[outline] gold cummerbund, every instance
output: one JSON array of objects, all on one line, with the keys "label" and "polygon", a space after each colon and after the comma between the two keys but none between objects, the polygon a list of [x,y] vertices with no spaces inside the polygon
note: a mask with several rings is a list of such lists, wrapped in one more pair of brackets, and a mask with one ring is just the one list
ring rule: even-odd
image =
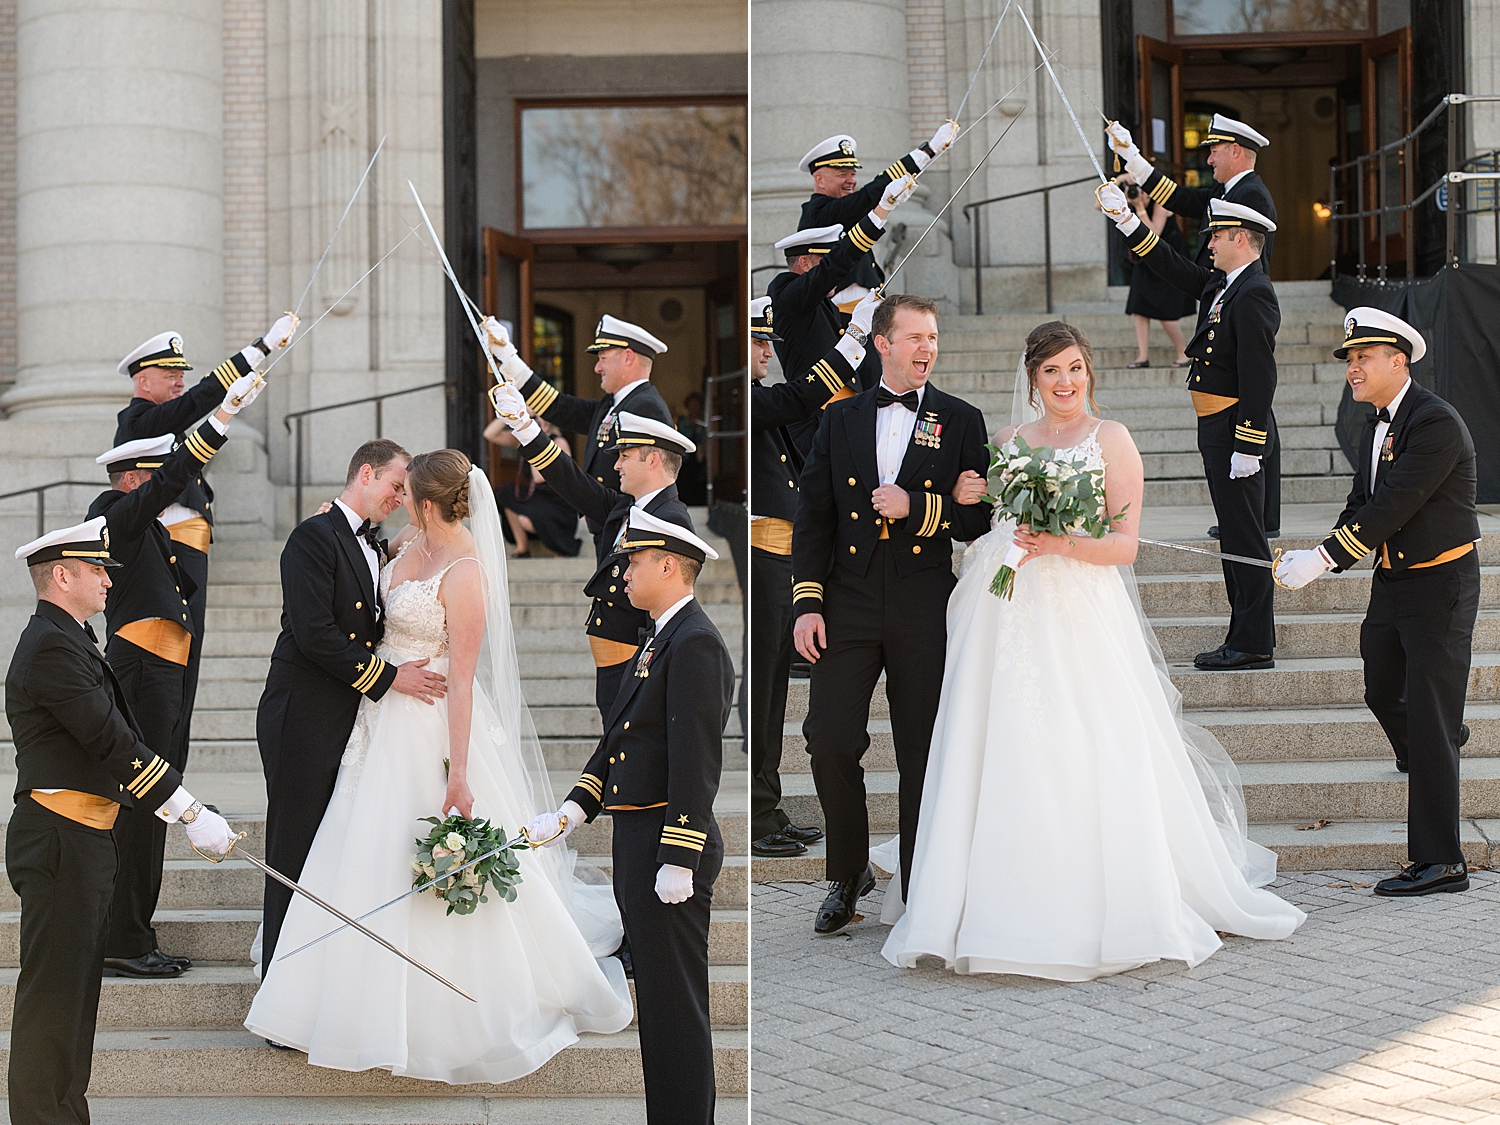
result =
[{"label": "gold cummerbund", "polygon": [[591,652],[596,667],[610,667],[625,662],[634,656],[639,646],[629,644],[595,636],[588,636]]},{"label": "gold cummerbund", "polygon": [[750,541],[752,547],[771,553],[784,556],[790,556],[792,549],[793,522],[787,520],[771,517],[762,517],[751,521]]},{"label": "gold cummerbund", "polygon": [[167,530],[171,539],[193,548],[205,554],[209,553],[212,534],[211,526],[204,517],[193,517],[167,526]]},{"label": "gold cummerbund", "polygon": [[62,790],[52,793],[48,793],[33,789],[29,792],[34,801],[59,815],[92,828],[104,830],[111,830],[121,807],[117,802],[92,794],[71,790]]},{"label": "gold cummerbund", "polygon": [[175,664],[187,666],[192,640],[191,634],[178,623],[160,618],[151,618],[128,623],[115,631],[116,635],[139,647]]},{"label": "gold cummerbund", "polygon": [[[1470,542],[1444,552],[1432,559],[1424,562],[1411,564],[1407,569],[1420,569],[1436,566],[1465,556],[1474,549],[1474,543]],[[1381,544],[1382,566],[1387,569],[1391,569],[1388,544]]]},{"label": "gold cummerbund", "polygon": [[1239,399],[1235,397],[1217,395],[1196,391],[1190,391],[1195,413],[1199,418],[1210,416],[1221,412],[1238,403]]}]

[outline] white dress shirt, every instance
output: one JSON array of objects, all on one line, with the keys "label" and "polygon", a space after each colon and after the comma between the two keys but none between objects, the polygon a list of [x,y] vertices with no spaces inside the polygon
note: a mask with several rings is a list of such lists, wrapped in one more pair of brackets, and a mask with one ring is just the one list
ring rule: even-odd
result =
[{"label": "white dress shirt", "polygon": [[1210,315],[1220,304],[1235,281],[1251,263],[1247,262],[1226,274],[1225,286],[1220,290],[1210,310]]},{"label": "white dress shirt", "polygon": [[649,382],[649,377],[644,377],[628,384],[616,391],[612,397],[612,401],[611,412],[616,411],[620,408],[620,404],[634,389],[643,384]]},{"label": "white dress shirt", "polygon": [[1241,180],[1250,174],[1255,169],[1251,168],[1241,172],[1230,178],[1224,185],[1224,195],[1226,196],[1233,187]]},{"label": "white dress shirt", "polygon": [[665,610],[655,622],[655,634],[659,635],[661,631],[675,614],[696,596],[692,592]]},{"label": "white dress shirt", "polygon": [[[1374,494],[1377,468],[1379,463],[1382,445],[1390,429],[1390,422],[1377,422],[1372,447],[1369,480],[1369,496]],[[1409,376],[1401,389],[1387,407],[1388,414],[1393,420],[1411,384]]]},{"label": "white dress shirt", "polygon": [[[876,421],[876,444],[877,466],[882,484],[891,484],[895,482],[912,437],[919,412],[909,410],[903,405],[896,403],[878,409]],[[925,385],[916,389],[919,408],[925,393]],[[892,393],[896,392],[881,380],[883,386]]]},{"label": "white dress shirt", "polygon": [[335,506],[342,511],[356,535],[360,547],[367,561],[374,587],[378,593],[379,573],[379,561],[375,552],[364,538],[358,534],[360,527],[364,523],[364,519],[356,513],[340,499],[335,499]]}]

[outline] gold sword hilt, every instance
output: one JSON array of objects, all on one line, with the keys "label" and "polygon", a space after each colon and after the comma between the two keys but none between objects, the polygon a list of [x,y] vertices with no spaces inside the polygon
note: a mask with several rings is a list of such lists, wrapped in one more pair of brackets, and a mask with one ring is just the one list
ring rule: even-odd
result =
[{"label": "gold sword hilt", "polygon": [[489,389],[488,395],[497,416],[507,421],[519,422],[527,416],[524,412],[518,413],[501,409],[496,392],[503,386],[514,385],[513,381],[507,380],[497,383]]},{"label": "gold sword hilt", "polygon": [[189,840],[190,847],[204,859],[216,864],[220,863],[227,859],[237,843],[247,838],[247,833],[242,832],[232,837],[229,847],[222,855],[215,856],[204,852]]},{"label": "gold sword hilt", "polygon": [[562,836],[567,830],[571,819],[565,814],[559,814],[558,818],[559,824],[559,830],[544,840],[534,841],[530,837],[528,829],[523,827],[520,834],[525,838],[529,847],[534,850],[543,846]]},{"label": "gold sword hilt", "polygon": [[1277,574],[1276,567],[1281,559],[1283,552],[1283,548],[1278,547],[1274,549],[1271,570],[1273,578],[1273,582],[1279,587],[1289,590],[1296,589],[1295,587],[1291,587],[1282,582]]}]

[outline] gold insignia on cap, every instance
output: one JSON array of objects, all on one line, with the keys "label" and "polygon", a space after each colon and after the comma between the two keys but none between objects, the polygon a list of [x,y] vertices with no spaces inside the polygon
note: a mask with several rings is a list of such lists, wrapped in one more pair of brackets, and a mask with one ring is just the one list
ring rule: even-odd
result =
[{"label": "gold insignia on cap", "polygon": [[170,339],[170,346],[174,354],[178,355],[182,355],[182,338],[175,336]]},{"label": "gold insignia on cap", "polygon": [[1356,318],[1351,315],[1345,319],[1345,326],[1346,336],[1353,333],[1356,325]]},{"label": "gold insignia on cap", "polygon": [[764,311],[763,318],[767,327],[771,327],[773,320],[773,306],[767,305]]},{"label": "gold insignia on cap", "polygon": [[110,545],[110,539],[108,527],[107,526],[101,529],[101,537],[103,548],[108,551]]},{"label": "gold insignia on cap", "polygon": [[841,141],[839,147],[841,152],[846,156],[852,156],[854,152],[851,142],[846,139]]}]

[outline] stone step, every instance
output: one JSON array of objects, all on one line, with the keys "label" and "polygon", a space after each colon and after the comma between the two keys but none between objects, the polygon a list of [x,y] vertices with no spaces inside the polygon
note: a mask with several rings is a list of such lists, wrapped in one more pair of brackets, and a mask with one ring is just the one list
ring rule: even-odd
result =
[{"label": "stone step", "polygon": [[[1137,582],[1143,608],[1152,621],[1160,617],[1209,616],[1227,618],[1229,606],[1221,574],[1137,575]],[[1327,573],[1300,590],[1275,589],[1275,607],[1278,620],[1300,613],[1364,613],[1369,602],[1371,578],[1368,571],[1354,571],[1341,574]],[[1500,567],[1481,566],[1480,606],[1487,609],[1500,607]]]},{"label": "stone step", "polygon": [[[1338,475],[1320,476],[1282,476],[1281,485],[1283,504],[1326,503],[1342,501],[1348,496],[1351,479],[1341,471]],[[1171,507],[1208,504],[1212,500],[1206,481],[1200,480],[1146,481],[1143,497],[1143,507]]]},{"label": "stone step", "polygon": [[[261,607],[209,607],[205,617],[206,631],[211,635],[216,632],[274,632],[279,631],[281,612],[279,608]],[[576,593],[568,604],[529,605],[512,606],[511,620],[518,630],[552,627],[569,627],[581,631],[587,609]],[[703,607],[729,643],[732,630],[737,644],[743,615],[740,605],[708,604]]]},{"label": "stone step", "polygon": [[[1136,368],[1095,365],[1095,391],[1101,398],[1117,391],[1132,388],[1170,388],[1181,396],[1189,369],[1172,366],[1169,350],[1165,348],[1152,348],[1152,367]],[[1015,366],[1002,367],[1003,356],[991,353],[991,366],[977,368],[970,364],[950,367],[949,362],[956,353],[945,347],[940,354],[935,375],[945,389],[966,398],[973,393],[1011,393],[1015,384]],[[1341,384],[1345,381],[1343,364],[1336,364],[1336,374],[1327,370],[1325,364],[1277,362],[1277,404],[1281,402],[1282,392],[1290,387],[1324,382]]]},{"label": "stone step", "polygon": [[[98,1022],[100,1031],[162,1029],[174,1031],[241,1028],[259,985],[250,965],[197,966],[176,979],[156,981],[109,977],[102,982]],[[747,964],[710,965],[710,1017],[714,1027],[732,1028],[747,1026],[749,973]],[[0,968],[0,1030],[9,1030],[18,968]]]},{"label": "stone step", "polygon": [[[1282,450],[1281,459],[1282,471],[1285,476],[1305,477],[1335,475],[1343,482],[1344,458],[1341,451],[1335,448],[1292,448]],[[1142,458],[1146,481],[1183,480],[1198,483],[1203,481],[1204,467],[1201,455],[1195,450],[1169,453],[1143,453]]]},{"label": "stone step", "polygon": [[[282,602],[282,591],[279,583],[247,583],[226,581],[213,573],[210,581],[208,603],[210,608],[272,608],[279,612]],[[592,572],[575,581],[562,578],[510,583],[509,594],[512,605],[530,605],[551,604],[580,605],[582,583],[592,576]],[[702,604],[739,603],[741,589],[732,570],[727,574],[720,573],[716,578],[700,578],[695,587],[695,595]]]},{"label": "stone step", "polygon": [[[499,1086],[483,1084],[453,1086],[393,1076],[384,1071],[348,1072],[308,1066],[301,1053],[276,1050],[243,1029],[236,1030],[136,1031],[99,1031],[95,1038],[90,1093],[102,1097],[140,1095],[340,1095],[501,1096],[640,1095],[643,1090],[638,1036],[633,1030],[610,1035],[585,1035],[530,1076]],[[742,1029],[721,1029],[714,1034],[716,1088],[731,1096],[745,1094],[748,1084],[748,1033]],[[0,1065],[9,1065],[9,1031],[0,1033]]]},{"label": "stone step", "polygon": [[[1276,624],[1276,657],[1279,661],[1291,658],[1356,654],[1359,650],[1359,633],[1364,614],[1360,613],[1300,614],[1283,617]],[[1215,618],[1155,618],[1150,624],[1166,659],[1170,661],[1189,660],[1198,653],[1215,648],[1224,641],[1229,619]],[[1474,629],[1473,648],[1478,651],[1500,651],[1500,609],[1484,609],[1480,614]]]}]

